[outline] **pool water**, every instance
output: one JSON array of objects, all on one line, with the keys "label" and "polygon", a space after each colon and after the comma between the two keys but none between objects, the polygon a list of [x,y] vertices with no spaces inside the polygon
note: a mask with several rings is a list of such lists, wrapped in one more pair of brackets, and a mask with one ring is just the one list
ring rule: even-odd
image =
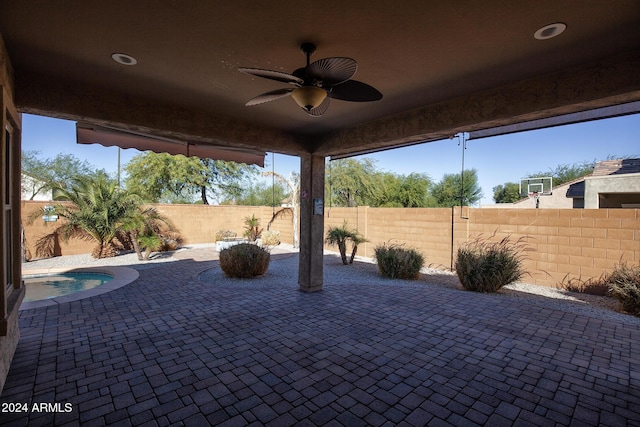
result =
[{"label": "pool water", "polygon": [[56,273],[45,275],[35,275],[23,277],[26,287],[26,294],[23,302],[35,301],[47,299],[70,294],[94,288],[103,284],[113,279],[113,276],[103,273],[71,272],[65,273]]}]

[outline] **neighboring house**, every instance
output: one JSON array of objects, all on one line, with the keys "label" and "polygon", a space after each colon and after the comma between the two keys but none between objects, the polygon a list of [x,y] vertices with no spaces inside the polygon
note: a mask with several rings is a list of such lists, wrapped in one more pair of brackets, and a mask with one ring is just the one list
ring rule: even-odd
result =
[{"label": "neighboring house", "polygon": [[[537,208],[558,208],[562,209],[579,208],[595,209],[600,208],[640,208],[640,158],[601,161],[597,163],[592,174],[576,179],[553,188],[551,195],[539,196],[537,203]],[[536,199],[532,197],[523,199],[514,203],[507,203],[482,206],[484,208],[536,208]]]},{"label": "neighboring house", "polygon": [[589,176],[585,177],[584,200],[584,208],[640,208],[640,158],[628,159],[610,160],[597,163],[592,174]]},{"label": "neighboring house", "polygon": [[21,176],[21,200],[48,201],[53,200],[53,193],[51,189],[41,190],[46,187],[45,182],[29,174],[23,172]]}]

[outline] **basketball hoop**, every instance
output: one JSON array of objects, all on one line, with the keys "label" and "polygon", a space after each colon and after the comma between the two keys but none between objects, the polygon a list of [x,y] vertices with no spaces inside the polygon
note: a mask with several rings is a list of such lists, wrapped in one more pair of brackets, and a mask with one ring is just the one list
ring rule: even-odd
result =
[{"label": "basketball hoop", "polygon": [[520,180],[520,196],[523,197],[527,196],[535,200],[535,207],[539,209],[540,201],[539,196],[552,196],[553,181],[552,177],[530,177],[528,178],[524,178]]},{"label": "basketball hoop", "polygon": [[532,192],[528,193],[528,197],[531,199],[532,197],[535,201],[535,205],[536,209],[539,208],[539,203],[540,203],[539,199],[540,195],[539,192],[535,191],[536,192]]}]

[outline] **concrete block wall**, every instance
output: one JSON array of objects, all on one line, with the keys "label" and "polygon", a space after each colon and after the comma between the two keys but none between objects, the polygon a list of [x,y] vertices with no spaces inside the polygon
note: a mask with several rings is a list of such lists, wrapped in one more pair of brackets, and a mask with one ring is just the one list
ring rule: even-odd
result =
[{"label": "concrete block wall", "polygon": [[[332,208],[330,218],[325,219],[325,228],[342,225],[343,221],[347,219],[349,228],[354,228],[358,223],[358,231],[367,238],[368,242],[358,247],[358,255],[369,257],[373,257],[375,246],[386,244],[396,244],[419,250],[425,257],[428,265],[444,268],[451,268],[452,238],[452,214],[453,216],[453,247],[455,252],[461,240],[466,240],[467,232],[467,222],[460,217],[468,214],[468,209],[464,208],[462,215],[458,207],[453,209],[447,208],[378,208],[360,207],[356,208]],[[338,248],[326,246],[335,252]]]},{"label": "concrete block wall", "polygon": [[[458,248],[467,241],[480,237],[499,240],[508,235],[514,240],[525,237],[529,248],[525,265],[531,275],[526,278],[527,282],[548,286],[557,286],[565,277],[587,279],[612,270],[616,264],[624,261],[636,264],[640,262],[640,209],[528,209],[420,208],[411,209],[358,207],[352,208],[325,208],[325,234],[330,226],[342,226],[345,219],[349,228],[356,229],[370,241],[359,247],[358,255],[373,257],[375,246],[387,243],[394,243],[417,249],[425,255],[427,265],[443,268],[450,268]],[[169,217],[188,243],[214,243],[216,230],[229,229],[242,236],[244,228],[244,218],[255,214],[265,229],[272,216],[273,209],[268,207],[184,205],[154,205],[160,212]],[[40,219],[28,226],[26,219],[32,211],[44,203],[23,201],[22,209],[28,250],[33,253],[33,245],[38,237],[53,230],[57,223],[45,223]],[[288,216],[274,221],[271,229],[280,231],[281,241],[293,244],[292,217]],[[60,241],[60,252],[66,255],[92,252],[93,243],[73,240],[65,244]],[[336,247],[324,246],[328,250],[337,251]]]},{"label": "concrete block wall", "polygon": [[[45,206],[49,206],[53,204],[52,202],[34,201],[23,201],[21,203],[21,209],[22,223],[26,245],[26,251],[27,259],[32,259],[36,257],[35,245],[37,240],[52,233],[62,225],[62,219],[55,222],[46,222],[41,218],[32,218],[33,213]],[[54,247],[54,252],[58,255],[70,255],[91,253],[96,243],[78,239],[71,239],[65,242],[57,238]]]},{"label": "concrete block wall", "polygon": [[527,281],[543,285],[554,286],[565,278],[574,278],[589,279],[610,271],[618,264],[622,262],[637,264],[640,260],[640,210],[634,209],[525,209],[521,210],[501,209],[492,210],[472,209],[469,228],[470,237],[480,234],[489,235],[496,231],[495,239],[500,239],[509,234],[515,239],[525,237],[531,249],[527,255],[528,259],[525,264],[531,275]]},{"label": "concrete block wall", "polygon": [[[260,219],[261,228],[266,229],[268,223],[272,217],[272,207],[192,205],[176,205],[154,204],[153,206],[162,214],[170,219],[187,243],[215,243],[215,233],[220,230],[231,230],[236,232],[238,236],[242,236],[245,228],[244,218],[254,215]],[[56,227],[60,226],[61,222],[44,222],[40,217],[29,223],[29,216],[38,209],[44,206],[53,204],[50,202],[22,201],[22,217],[26,240],[27,254],[35,258],[35,242],[41,237],[54,231]],[[58,255],[70,255],[90,253],[96,244],[83,240],[73,239],[66,242],[59,242]],[[276,219],[270,229],[280,231],[281,241],[289,244],[293,243],[292,216]]]},{"label": "concrete block wall", "polygon": [[[346,219],[351,229],[357,223],[358,229],[370,242],[359,248],[358,255],[373,257],[375,247],[380,244],[395,243],[419,250],[425,255],[427,265],[449,269],[454,262],[457,249],[467,241],[480,238],[498,241],[507,236],[514,241],[524,237],[527,247],[525,266],[530,274],[525,280],[530,283],[554,287],[565,279],[578,278],[585,280],[611,271],[619,262],[640,263],[640,209],[486,209],[462,208],[413,209],[360,207],[356,208],[333,208],[325,223],[325,227],[340,225]],[[327,248],[336,251],[335,247]]]}]

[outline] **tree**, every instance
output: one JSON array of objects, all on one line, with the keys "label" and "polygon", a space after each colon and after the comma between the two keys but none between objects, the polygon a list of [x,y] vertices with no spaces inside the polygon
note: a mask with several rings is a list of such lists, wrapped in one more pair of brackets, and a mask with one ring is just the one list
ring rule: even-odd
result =
[{"label": "tree", "polygon": [[482,197],[482,191],[478,183],[477,171],[474,169],[469,170],[464,170],[462,174],[445,174],[441,180],[433,186],[431,193],[435,207],[468,206],[478,202]]},{"label": "tree", "polygon": [[503,185],[503,184],[493,187],[493,198],[495,203],[513,203],[521,199],[520,192],[520,188],[518,183],[508,182]]},{"label": "tree", "polygon": [[368,158],[364,158],[360,160],[350,159],[345,159],[333,160],[327,166],[325,173],[327,178],[325,192],[327,201],[333,206],[345,206],[349,207],[360,206],[376,206],[380,198],[381,180],[381,174],[375,167],[373,159]]},{"label": "tree", "polygon": [[198,196],[203,204],[209,204],[209,198],[220,199],[224,197],[235,198],[239,197],[248,180],[256,173],[256,167],[238,163],[218,160],[205,159],[160,153],[147,152],[136,156],[124,167],[127,173],[126,188],[141,195],[147,202],[165,202],[175,200],[188,200],[193,201]]},{"label": "tree", "polygon": [[428,202],[428,193],[432,185],[430,177],[426,174],[412,173],[408,175],[398,175],[390,173],[384,173],[381,175],[382,187],[382,193],[376,203],[371,206],[396,207],[426,207]]},{"label": "tree", "polygon": [[415,173],[404,175],[381,171],[376,168],[374,159],[364,158],[359,160],[351,159],[334,160],[327,167],[325,192],[327,201],[333,206],[343,206],[352,207],[356,206],[387,207],[426,207],[428,202],[428,193],[432,184],[431,179],[427,174]]},{"label": "tree", "polygon": [[557,186],[582,177],[592,173],[597,161],[585,162],[579,163],[558,165],[555,169],[551,169],[546,172],[538,172],[528,175],[530,177],[542,177],[551,176],[553,179],[553,186]]},{"label": "tree", "polygon": [[[358,245],[367,242],[367,240],[355,230],[350,230],[346,221],[346,219],[341,227],[330,227],[327,232],[325,242],[330,245],[336,245],[338,248],[344,265],[352,264],[357,253]],[[348,260],[346,253],[348,243],[350,243],[352,247],[351,255]]]},{"label": "tree", "polygon": [[276,207],[281,205],[282,200],[288,197],[288,193],[283,184],[279,182],[270,185],[266,183],[259,183],[250,186],[243,191],[242,195],[235,200],[236,205],[255,206],[269,206]]},{"label": "tree", "polygon": [[[159,213],[155,208],[151,207],[143,208],[139,207],[138,209],[134,209],[126,216],[121,221],[121,227],[123,231],[127,232],[139,260],[144,261],[148,260],[152,251],[156,250],[162,245],[163,241],[159,235],[162,224],[169,230],[174,230],[174,226],[169,219]],[[141,250],[145,250],[144,256]]]},{"label": "tree", "polygon": [[107,174],[102,170],[96,171],[95,167],[86,161],[82,161],[71,154],[59,154],[52,159],[43,159],[39,157],[40,152],[33,150],[26,150],[22,152],[22,158],[21,165],[23,174],[22,181],[22,191],[29,200],[33,200],[37,195],[50,190],[57,184],[63,184],[70,181],[73,177],[94,175],[98,173]]},{"label": "tree", "polygon": [[[95,240],[97,244],[92,253],[92,257],[99,258],[115,256],[117,252],[113,242],[118,233],[131,231],[134,227],[130,225],[136,216],[148,214],[144,211],[140,212],[141,199],[135,194],[120,189],[115,181],[109,179],[105,175],[92,176],[82,176],[73,178],[69,185],[57,184],[53,187],[61,194],[66,203],[58,203],[54,205],[54,213],[65,221],[44,239],[60,236],[63,241],[73,238]],[[32,220],[49,212],[43,208],[31,216]],[[149,223],[151,218],[139,220],[141,224]]]}]

